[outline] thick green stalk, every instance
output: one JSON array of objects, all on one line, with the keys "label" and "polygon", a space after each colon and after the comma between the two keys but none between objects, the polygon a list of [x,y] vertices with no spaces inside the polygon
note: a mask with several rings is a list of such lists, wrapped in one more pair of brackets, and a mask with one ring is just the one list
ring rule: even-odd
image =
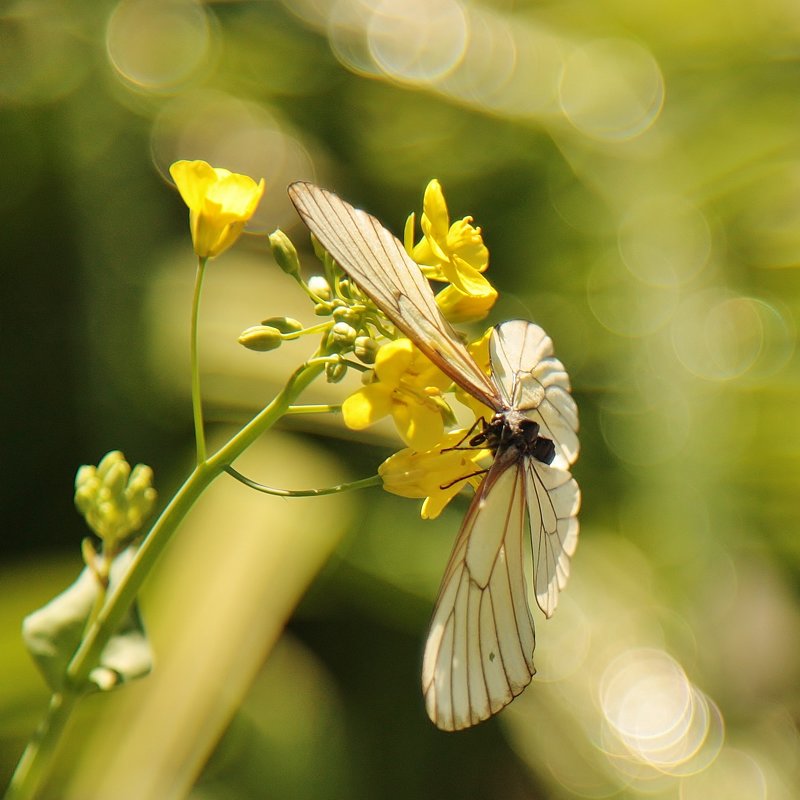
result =
[{"label": "thick green stalk", "polygon": [[146,578],[182,521],[206,488],[240,455],[257,439],[277,422],[307,386],[323,372],[325,363],[324,359],[312,359],[296,371],[280,394],[246,426],[211,458],[197,466],[172,499],[149,531],[123,579],[108,596],[106,602],[78,648],[66,671],[64,690],[53,695],[46,715],[19,762],[4,800],[32,800],[51,770],[58,743],[90,673],[99,661],[101,653],[133,602]]}]

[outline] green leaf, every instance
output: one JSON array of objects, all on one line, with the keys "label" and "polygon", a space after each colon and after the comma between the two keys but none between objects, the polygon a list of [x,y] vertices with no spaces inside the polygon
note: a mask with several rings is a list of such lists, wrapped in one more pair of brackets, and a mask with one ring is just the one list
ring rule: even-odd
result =
[{"label": "green leaf", "polygon": [[[100,594],[101,588],[95,574],[86,566],[74,583],[44,606],[26,617],[23,622],[22,633],[25,644],[52,690],[57,691],[62,688],[67,667],[83,637],[89,618]],[[147,675],[152,668],[152,653],[138,608],[135,602],[118,630],[111,638],[101,654],[100,663],[91,671],[86,688],[107,691],[123,683]],[[135,548],[128,548],[115,558],[111,565],[108,592],[112,591],[125,573],[135,553]]]}]

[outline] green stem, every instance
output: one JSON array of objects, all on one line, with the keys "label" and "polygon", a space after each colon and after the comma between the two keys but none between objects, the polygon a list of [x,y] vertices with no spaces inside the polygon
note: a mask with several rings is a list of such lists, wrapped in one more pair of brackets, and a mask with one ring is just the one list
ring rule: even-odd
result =
[{"label": "green stem", "polygon": [[294,490],[277,489],[258,483],[243,475],[229,465],[224,470],[237,480],[251,488],[266,494],[284,497],[307,497],[328,495],[382,485],[382,478],[377,475],[320,489]]},{"label": "green stem", "polygon": [[5,800],[24,800],[32,797],[47,775],[52,765],[56,748],[73,710],[79,698],[79,694],[72,692],[56,692],[51,697],[47,712],[29,743],[18,764],[5,796]]},{"label": "green stem", "polygon": [[307,404],[305,405],[294,405],[289,407],[286,412],[287,415],[300,415],[307,414],[330,413],[340,413],[342,408],[342,404]]},{"label": "green stem", "polygon": [[125,576],[108,596],[106,603],[87,632],[67,668],[64,691],[53,695],[47,713],[36,734],[29,743],[16,769],[5,800],[31,800],[51,770],[57,744],[91,671],[97,664],[104,648],[119,626],[149,573],[184,518],[205,489],[221,474],[225,468],[280,419],[305,388],[324,371],[325,358],[315,358],[303,365],[295,372],[279,395],[234,437],[207,461],[198,464],[156,521],[140,547]]},{"label": "green stem", "polygon": [[206,459],[206,446],[200,386],[199,359],[198,350],[198,320],[200,299],[207,258],[199,257],[195,280],[194,291],[192,302],[190,354],[191,362],[191,388],[192,404],[196,443],[196,456],[197,464],[202,464]]}]

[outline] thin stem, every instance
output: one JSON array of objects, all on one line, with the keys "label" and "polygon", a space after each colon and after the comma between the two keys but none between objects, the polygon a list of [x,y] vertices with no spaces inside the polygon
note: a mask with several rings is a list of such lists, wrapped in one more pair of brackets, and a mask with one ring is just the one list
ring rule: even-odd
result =
[{"label": "thin stem", "polygon": [[196,444],[196,459],[198,465],[206,461],[206,446],[200,385],[198,346],[198,324],[200,297],[207,258],[199,257],[195,280],[194,290],[192,302],[190,351],[191,365],[191,389],[193,416]]},{"label": "thin stem", "polygon": [[340,413],[342,408],[342,404],[309,404],[305,405],[293,405],[286,409],[286,415],[298,415],[324,413]]},{"label": "thin stem", "polygon": [[123,619],[156,561],[189,511],[205,489],[221,474],[225,468],[267,430],[275,424],[308,385],[324,371],[325,358],[314,358],[296,370],[283,389],[268,406],[213,456],[203,463],[198,464],[153,525],[121,581],[107,597],[107,601],[88,630],[66,669],[64,691],[53,695],[48,711],[37,733],[29,743],[17,767],[5,800],[31,800],[51,770],[57,744],[90,673],[99,661],[103,650]]},{"label": "thin stem", "polygon": [[251,488],[266,494],[284,497],[303,497],[320,496],[361,489],[381,485],[382,480],[378,474],[367,478],[320,489],[296,490],[288,490],[269,487],[254,481],[240,473],[229,465],[224,470],[237,480]]}]

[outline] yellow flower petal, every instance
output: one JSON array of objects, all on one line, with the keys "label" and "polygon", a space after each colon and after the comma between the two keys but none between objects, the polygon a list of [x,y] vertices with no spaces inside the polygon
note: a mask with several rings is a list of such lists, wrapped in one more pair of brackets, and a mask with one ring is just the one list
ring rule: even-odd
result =
[{"label": "yellow flower petal", "polygon": [[423,518],[435,518],[450,501],[467,483],[476,488],[482,477],[479,473],[484,469],[491,454],[488,450],[453,450],[464,438],[466,431],[460,430],[449,433],[430,450],[419,452],[407,448],[396,453],[381,464],[378,471],[383,481],[384,489],[392,493],[409,498],[426,498],[421,511]]},{"label": "yellow flower petal", "polygon": [[425,191],[423,201],[423,216],[421,224],[426,235],[445,244],[449,228],[449,215],[441,186],[437,179],[432,179],[428,184]]},{"label": "yellow flower petal", "polygon": [[400,400],[394,398],[392,404],[392,416],[399,434],[405,443],[414,449],[420,451],[427,450],[436,445],[442,437],[444,428],[441,414],[436,410],[417,402]]},{"label": "yellow flower petal", "polygon": [[404,374],[409,368],[414,358],[414,344],[408,338],[402,338],[384,344],[378,351],[374,365],[375,373],[382,382],[397,386]]},{"label": "yellow flower petal", "polygon": [[342,412],[345,425],[354,430],[362,430],[390,413],[392,408],[391,395],[391,389],[378,382],[362,387],[346,399],[342,405]]},{"label": "yellow flower petal", "polygon": [[466,294],[451,284],[436,294],[435,298],[437,304],[444,315],[450,322],[455,323],[479,321],[485,317],[494,304],[497,298],[497,291],[486,281],[485,291],[480,294]]}]

